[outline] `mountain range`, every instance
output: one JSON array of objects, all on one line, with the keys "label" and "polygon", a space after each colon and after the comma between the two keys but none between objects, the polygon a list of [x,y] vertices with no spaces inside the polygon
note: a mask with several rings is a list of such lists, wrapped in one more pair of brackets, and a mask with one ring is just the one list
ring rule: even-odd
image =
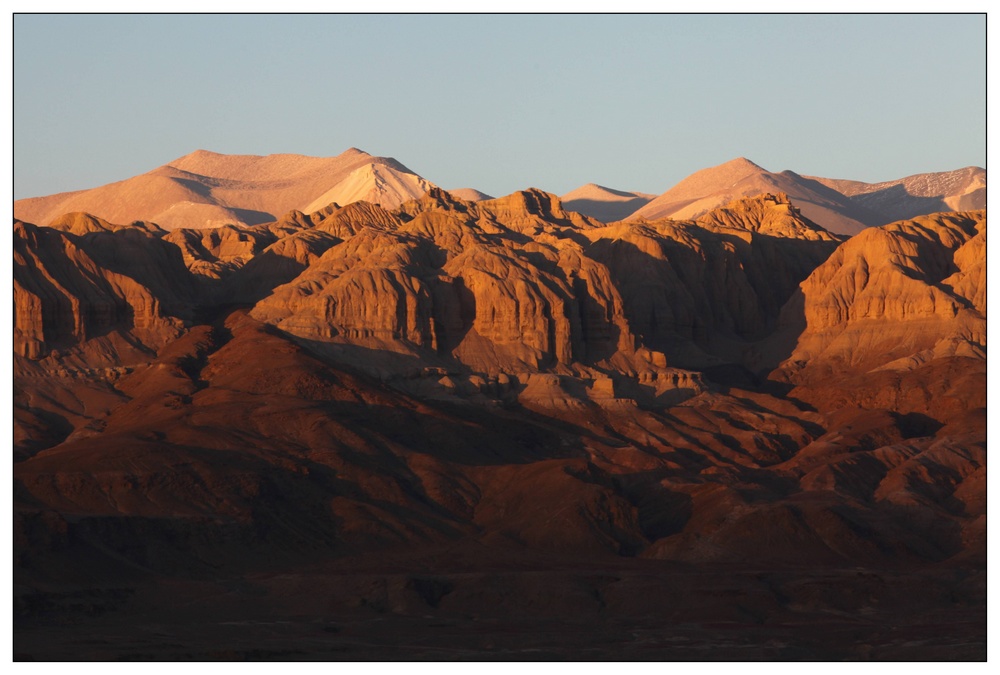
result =
[{"label": "mountain range", "polygon": [[[333,202],[343,206],[361,200],[392,209],[436,186],[391,158],[377,158],[353,147],[338,156],[325,158],[286,154],[265,156],[225,155],[199,150],[140,176],[92,189],[14,201],[14,217],[45,225],[60,215],[82,211],[115,223],[150,221],[165,229],[215,227],[226,224],[253,225],[275,220],[293,209],[310,214]],[[605,222],[636,218],[695,218],[736,199],[764,193],[786,193],[807,217],[834,233],[854,234],[865,228],[938,211],[985,209],[985,170],[975,167],[910,177],[877,184],[802,176],[790,171],[772,173],[743,157],[718,166],[698,171],[658,196],[588,184],[561,196],[566,208]],[[477,201],[492,197],[470,187],[450,191],[459,198]]]},{"label": "mountain range", "polygon": [[444,191],[391,160],[351,150],[335,158],[235,157],[197,152],[147,174],[101,188],[14,203],[14,497],[15,655],[53,659],[218,659],[523,658],[715,659],[985,659],[986,463],[986,227],[981,170],[971,169],[874,185],[771,173],[742,158],[695,174],[658,197],[588,185],[562,198],[534,188],[493,199],[479,191]]},{"label": "mountain range", "polygon": [[59,215],[72,212],[86,212],[114,222],[151,221],[170,231],[179,227],[206,228],[227,224],[252,225],[270,221],[293,209],[312,211],[332,202],[347,203],[364,200],[394,208],[403,201],[421,196],[433,185],[391,158],[374,157],[353,147],[336,157],[322,158],[297,155],[225,155],[199,150],[140,176],[92,189],[15,201],[15,218],[46,224]]}]

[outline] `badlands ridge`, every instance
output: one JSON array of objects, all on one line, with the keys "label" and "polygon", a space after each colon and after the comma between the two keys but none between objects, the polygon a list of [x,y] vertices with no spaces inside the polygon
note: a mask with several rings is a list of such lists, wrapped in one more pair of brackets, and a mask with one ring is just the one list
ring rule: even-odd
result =
[{"label": "badlands ridge", "polygon": [[[879,583],[830,581],[838,598],[821,598],[797,577],[746,577],[742,604],[724,603],[709,621],[830,621],[828,610],[930,627],[947,646],[901,653],[889,637],[870,638],[868,656],[975,658],[985,646],[978,592],[985,580],[986,399],[986,220],[982,169],[918,176],[879,185],[771,173],[742,158],[695,174],[658,197],[588,185],[562,198],[533,188],[496,199],[472,190],[445,192],[397,163],[352,149],[336,158],[232,157],[199,151],[149,173],[105,187],[15,202],[14,440],[16,621],[27,654],[49,636],[45,607],[63,607],[76,592],[100,605],[109,589],[171,579],[218,579],[340,560],[378,560],[396,571],[430,564],[431,577],[328,590],[331,606],[355,616],[465,616],[526,609],[537,592],[566,615],[607,609],[611,616],[660,617],[642,598],[671,601],[635,567],[606,572],[628,560],[774,570],[908,570]],[[486,611],[468,569],[551,569],[562,556],[576,567],[551,582],[554,596],[518,576],[493,579],[503,600]],[[808,653],[858,659],[862,642],[839,633],[840,646]],[[140,606],[125,600],[109,604],[112,618]],[[661,643],[653,657],[692,656]],[[66,657],[98,653],[64,645]]]}]

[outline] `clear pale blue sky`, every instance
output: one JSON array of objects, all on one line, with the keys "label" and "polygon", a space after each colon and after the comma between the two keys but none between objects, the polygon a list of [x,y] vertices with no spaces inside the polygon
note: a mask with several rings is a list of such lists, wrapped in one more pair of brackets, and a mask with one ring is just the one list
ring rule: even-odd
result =
[{"label": "clear pale blue sky", "polygon": [[561,194],[590,181],[618,189],[661,193],[693,171],[744,155],[768,169],[871,182],[986,163],[986,28],[984,15],[850,16],[565,15],[443,16],[207,16],[17,15],[14,21],[14,81],[15,199],[93,187],[142,173],[199,148],[226,153],[335,155],[352,146],[396,159],[444,188],[474,187],[497,196],[531,186]]}]

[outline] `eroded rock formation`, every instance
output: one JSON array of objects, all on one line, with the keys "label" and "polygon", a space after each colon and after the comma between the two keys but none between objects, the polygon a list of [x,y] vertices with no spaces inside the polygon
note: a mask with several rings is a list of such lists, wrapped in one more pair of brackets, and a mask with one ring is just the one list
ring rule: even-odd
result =
[{"label": "eroded rock formation", "polygon": [[[435,188],[395,208],[362,201],[287,214],[268,223],[166,231],[148,222],[120,226],[82,213],[58,218],[51,229],[15,221],[15,553],[20,576],[30,583],[63,573],[148,578],[280,569],[355,556],[468,555],[474,569],[502,557],[562,556],[609,565],[631,557],[708,569],[844,568],[980,569],[985,559],[985,211],[939,214],[868,229],[850,238],[832,234],[804,216],[787,194],[772,192],[730,201],[691,220],[639,219],[607,225],[567,209],[556,196],[532,189],[499,199],[467,201]],[[436,609],[469,589],[457,578],[415,585]],[[353,608],[381,602],[360,589]],[[796,586],[788,597],[811,597]]]}]

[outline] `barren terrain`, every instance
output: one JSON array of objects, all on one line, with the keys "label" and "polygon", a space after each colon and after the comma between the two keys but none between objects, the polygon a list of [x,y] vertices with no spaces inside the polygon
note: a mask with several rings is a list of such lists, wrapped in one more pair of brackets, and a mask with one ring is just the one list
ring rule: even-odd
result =
[{"label": "barren terrain", "polygon": [[[324,175],[331,167],[285,155],[230,163],[221,155],[194,153],[171,170],[215,178],[198,202],[155,189],[135,197],[150,217],[81,212],[82,197],[60,195],[20,206],[43,222],[14,222],[14,387],[15,657],[35,660],[258,659],[980,660],[985,658],[986,337],[985,210],[934,212],[840,235],[812,216],[851,197],[803,203],[779,189],[701,200],[705,208],[658,218],[658,197],[632,217],[603,222],[538,189],[466,202],[395,164],[354,151],[337,158],[337,198]],[[153,218],[187,203],[267,215],[207,227],[200,219],[162,223]],[[191,179],[158,171],[119,184],[141,189],[140,180],[191,186]],[[266,195],[287,178],[307,210]],[[726,174],[737,182],[764,171],[742,159]],[[634,197],[593,186],[582,198],[612,195],[612,205]]]}]

